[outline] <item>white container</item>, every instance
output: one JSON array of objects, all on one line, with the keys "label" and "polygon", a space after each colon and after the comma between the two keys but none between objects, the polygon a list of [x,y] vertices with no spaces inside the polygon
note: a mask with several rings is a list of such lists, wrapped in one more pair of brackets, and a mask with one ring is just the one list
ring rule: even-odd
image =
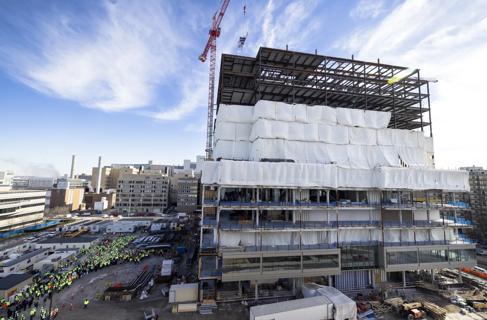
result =
[{"label": "white container", "polygon": [[169,292],[169,303],[177,303],[190,302],[194,302],[198,300],[198,283],[188,283],[186,284],[171,285]]},{"label": "white container", "polygon": [[249,320],[293,320],[297,319],[316,320],[333,320],[333,305],[330,300],[323,296],[313,297],[300,299],[275,303],[271,304],[256,306],[250,308],[250,313]]}]

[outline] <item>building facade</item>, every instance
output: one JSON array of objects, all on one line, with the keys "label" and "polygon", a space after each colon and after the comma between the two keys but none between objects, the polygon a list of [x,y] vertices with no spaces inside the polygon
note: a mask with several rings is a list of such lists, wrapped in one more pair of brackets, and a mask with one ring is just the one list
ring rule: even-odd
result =
[{"label": "building facade", "polygon": [[169,177],[160,170],[139,170],[133,168],[127,168],[126,172],[120,174],[118,182],[116,201],[116,208],[123,213],[132,213],[151,212],[160,213],[168,207],[169,185]]},{"label": "building facade", "polygon": [[48,177],[25,176],[19,177],[14,177],[12,185],[14,189],[25,189],[44,190],[48,190],[52,188],[56,179]]},{"label": "building facade", "polygon": [[483,239],[486,239],[487,235],[487,171],[482,167],[473,166],[471,167],[460,168],[469,172],[470,191],[467,196],[460,199],[460,201],[464,201],[468,203],[475,218],[475,232],[477,237],[483,244],[487,244]]},{"label": "building facade", "polygon": [[429,99],[428,82],[420,79],[419,73],[408,75],[397,83],[389,84],[388,79],[406,69],[402,67],[265,48],[261,48],[256,58],[223,55],[212,158],[204,163],[202,177],[202,223],[200,245],[199,275],[204,298],[212,296],[218,300],[253,299],[289,291],[292,295],[305,280],[331,285],[341,290],[358,290],[371,286],[380,287],[388,283],[399,282],[405,287],[415,271],[476,265],[475,245],[464,233],[472,226],[469,221],[456,219],[444,210],[443,193],[460,193],[469,191],[468,172],[435,170]]},{"label": "building facade", "polygon": [[190,214],[194,212],[198,208],[199,198],[200,175],[196,174],[192,170],[189,172],[176,174],[176,182],[177,184],[175,188],[177,191],[177,205],[176,209],[181,212],[184,212]]},{"label": "building facade", "polygon": [[24,190],[0,190],[0,232],[10,231],[12,230],[19,229],[37,224],[43,221],[46,198],[46,191]]}]

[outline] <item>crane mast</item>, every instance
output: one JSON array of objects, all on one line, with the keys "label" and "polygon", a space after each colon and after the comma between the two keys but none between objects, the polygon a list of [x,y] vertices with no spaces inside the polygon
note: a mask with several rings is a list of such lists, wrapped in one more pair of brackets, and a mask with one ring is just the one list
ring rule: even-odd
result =
[{"label": "crane mast", "polygon": [[220,35],[220,25],[227,8],[230,0],[223,0],[219,10],[213,17],[208,40],[202,54],[199,56],[199,60],[204,63],[206,60],[209,52],[210,57],[209,66],[209,80],[208,103],[207,129],[206,152],[206,159],[212,159],[213,143],[213,131],[214,125],[213,125],[215,109],[214,106],[215,77],[216,59],[216,40]]}]

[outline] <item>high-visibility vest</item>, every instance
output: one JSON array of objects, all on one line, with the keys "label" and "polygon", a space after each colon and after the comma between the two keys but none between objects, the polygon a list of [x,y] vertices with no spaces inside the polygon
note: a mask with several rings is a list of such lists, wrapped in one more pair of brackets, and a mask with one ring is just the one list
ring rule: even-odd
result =
[{"label": "high-visibility vest", "polygon": [[32,316],[34,316],[36,313],[36,309],[32,308],[34,309],[31,309],[30,314]]}]

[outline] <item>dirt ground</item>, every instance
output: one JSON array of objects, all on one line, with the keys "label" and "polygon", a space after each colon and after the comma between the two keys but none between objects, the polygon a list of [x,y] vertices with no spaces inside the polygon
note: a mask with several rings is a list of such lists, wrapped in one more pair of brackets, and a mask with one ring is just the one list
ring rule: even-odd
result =
[{"label": "dirt ground", "polygon": [[[132,279],[147,265],[159,264],[162,260],[161,256],[143,260],[140,264],[127,263],[122,265],[113,266],[89,274],[74,282],[71,287],[53,296],[53,308],[59,308],[59,313],[56,319],[62,320],[95,319],[99,319],[108,320],[112,319],[123,320],[144,319],[144,311],[149,311],[152,309],[159,314],[159,319],[178,319],[185,320],[206,318],[204,319],[239,320],[248,319],[248,313],[245,307],[239,304],[226,305],[220,306],[216,314],[203,316],[198,313],[174,314],[171,313],[171,307],[168,303],[168,298],[162,296],[159,286],[155,286],[151,291],[148,298],[144,300],[135,299],[129,302],[124,302],[112,301],[106,302],[99,299],[103,291],[110,285],[120,282],[126,282]],[[82,302],[84,298],[88,298],[90,301],[88,308],[84,309]],[[48,302],[46,302],[46,309],[48,306]]]}]

